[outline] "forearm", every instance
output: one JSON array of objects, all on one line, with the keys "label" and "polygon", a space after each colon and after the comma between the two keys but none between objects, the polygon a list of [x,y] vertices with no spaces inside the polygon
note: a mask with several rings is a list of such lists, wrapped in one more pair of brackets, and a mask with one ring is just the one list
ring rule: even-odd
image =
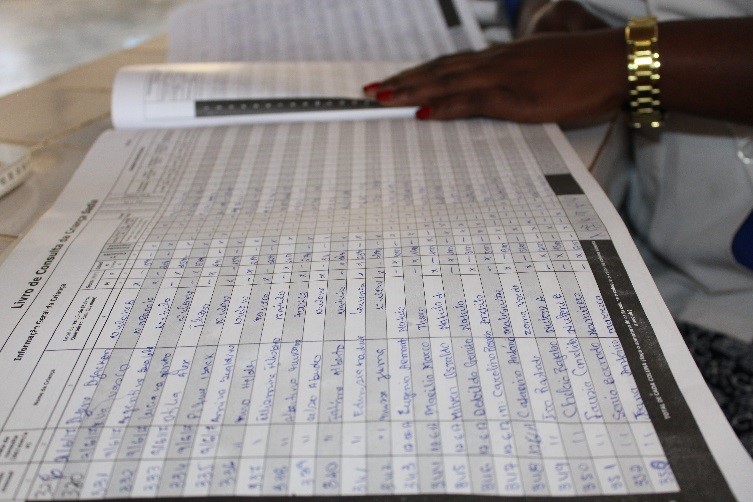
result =
[{"label": "forearm", "polygon": [[[366,93],[391,106],[420,105],[422,109],[419,118],[451,119],[472,116],[485,116],[518,121],[584,123],[604,119],[628,103],[627,50],[623,28],[604,28],[572,31],[554,31],[521,38],[480,52],[459,54],[438,59],[367,87]],[[750,90],[753,77],[753,18],[667,22],[660,24],[658,48],[661,63],[659,84],[663,108],[669,112],[677,111],[718,119],[753,124],[753,94]]]},{"label": "forearm", "polygon": [[709,19],[661,23],[659,28],[660,82],[662,105],[669,112],[676,111],[725,120],[753,124],[753,18],[735,18],[731,19]]},{"label": "forearm", "polygon": [[[728,19],[702,19],[661,23],[659,33],[659,50],[662,64],[660,85],[664,109],[688,113],[714,118],[753,124],[753,24],[753,18],[732,18]],[[581,8],[577,2],[566,0],[551,2],[547,0],[529,0],[521,6],[519,32],[523,35],[550,32],[574,32],[596,29],[606,26],[592,15]],[[622,54],[615,52],[614,57],[621,58]]]},{"label": "forearm", "polygon": [[[753,18],[717,18],[667,22],[660,23],[658,44],[661,61],[660,80],[663,107],[669,112],[674,111],[745,123],[753,123]],[[558,2],[543,2],[529,18],[529,33],[556,32],[575,32],[599,28],[599,23],[589,14],[578,8],[576,2],[563,0]],[[614,58],[624,57],[620,52],[614,52]]]},{"label": "forearm", "polygon": [[[665,22],[659,24],[660,84],[662,108],[669,113],[680,112],[709,118],[749,124],[753,124],[753,18],[720,18]],[[622,95],[623,106],[628,102],[627,85],[618,85],[621,79],[627,79],[626,62],[626,48],[613,42],[622,36],[623,29],[593,31],[597,39],[604,40],[599,52],[604,52],[602,61],[610,61],[608,68],[614,69],[622,65],[619,80],[603,74],[604,85],[612,86],[611,95]],[[605,33],[603,39],[598,33]]]}]

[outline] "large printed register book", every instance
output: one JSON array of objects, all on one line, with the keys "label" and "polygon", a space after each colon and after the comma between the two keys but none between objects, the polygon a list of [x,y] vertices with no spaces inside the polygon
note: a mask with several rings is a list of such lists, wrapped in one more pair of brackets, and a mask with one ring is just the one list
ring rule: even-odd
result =
[{"label": "large printed register book", "polygon": [[[493,496],[522,500],[532,497],[650,501],[753,499],[753,466],[701,378],[616,211],[554,125],[524,125],[488,120],[421,122],[360,99],[360,86],[416,61],[485,44],[464,0],[226,0],[192,4],[174,13],[170,55],[180,67],[140,68],[120,74],[118,84],[142,97],[123,110],[116,90],[114,120],[123,127],[101,135],[52,209],[30,231],[0,268],[0,499],[272,496],[406,498]],[[267,89],[260,95],[239,90],[247,83]]]}]

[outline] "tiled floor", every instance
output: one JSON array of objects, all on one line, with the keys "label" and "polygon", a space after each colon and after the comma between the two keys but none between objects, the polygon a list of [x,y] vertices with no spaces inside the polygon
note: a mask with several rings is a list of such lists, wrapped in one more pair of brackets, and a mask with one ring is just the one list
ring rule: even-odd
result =
[{"label": "tiled floor", "polygon": [[171,9],[194,0],[0,0],[0,96],[10,93],[38,82],[50,76],[117,50],[134,45],[164,31],[167,14]]}]

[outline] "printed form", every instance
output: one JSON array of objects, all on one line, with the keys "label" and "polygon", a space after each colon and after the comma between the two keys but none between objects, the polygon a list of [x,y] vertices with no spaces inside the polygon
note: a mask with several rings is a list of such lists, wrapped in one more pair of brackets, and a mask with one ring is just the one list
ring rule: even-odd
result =
[{"label": "printed form", "polygon": [[470,494],[511,496],[619,496],[621,500],[744,499],[752,494],[751,463],[704,386],[619,217],[554,126],[526,126],[479,120],[435,124],[402,119],[362,122],[285,123],[225,128],[108,132],[99,139],[56,204],[1,266],[0,311],[3,321],[0,357],[0,496],[5,499],[167,497],[213,495],[315,495]]}]

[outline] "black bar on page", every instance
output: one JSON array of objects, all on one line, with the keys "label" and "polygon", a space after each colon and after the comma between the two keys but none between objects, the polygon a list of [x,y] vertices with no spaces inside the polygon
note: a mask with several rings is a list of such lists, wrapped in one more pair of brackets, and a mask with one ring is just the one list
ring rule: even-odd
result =
[{"label": "black bar on page", "polygon": [[461,25],[460,17],[456,9],[454,4],[454,0],[438,0],[441,9],[447,25],[450,28]]},{"label": "black bar on page", "polygon": [[283,113],[318,111],[352,110],[382,107],[378,102],[368,99],[341,98],[335,97],[328,98],[316,97],[308,98],[286,98],[252,99],[207,100],[195,101],[195,117],[202,117]]},{"label": "black bar on page", "polygon": [[581,244],[625,355],[638,390],[658,436],[669,464],[683,495],[680,500],[734,500],[730,489],[713,458],[693,416],[679,389],[662,351],[655,332],[646,314],[613,242],[609,240],[581,240]]},{"label": "black bar on page", "polygon": [[580,186],[571,174],[554,174],[550,175],[546,175],[545,177],[555,195],[559,196],[564,195],[580,195],[584,193]]}]

